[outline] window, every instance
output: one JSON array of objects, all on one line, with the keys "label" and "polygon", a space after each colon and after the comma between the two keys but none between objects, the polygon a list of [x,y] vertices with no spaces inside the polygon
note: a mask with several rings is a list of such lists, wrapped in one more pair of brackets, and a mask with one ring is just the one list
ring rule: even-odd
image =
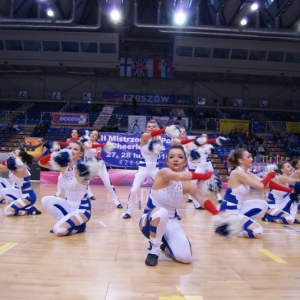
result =
[{"label": "window", "polygon": [[267,59],[268,61],[279,62],[283,62],[284,58],[284,52],[273,51],[269,51],[268,54],[268,59]]},{"label": "window", "polygon": [[183,46],[177,46],[176,49],[176,54],[177,56],[192,57],[193,49],[193,47]]},{"label": "window", "polygon": [[232,59],[247,60],[248,56],[248,50],[244,49],[232,49],[231,58]]},{"label": "window", "polygon": [[41,43],[40,41],[36,41],[24,40],[24,50],[27,51],[41,51]]},{"label": "window", "polygon": [[98,44],[94,42],[81,42],[81,50],[82,52],[93,53],[98,53]]},{"label": "window", "polygon": [[285,60],[286,62],[295,63],[300,63],[300,53],[293,52],[289,52],[287,53],[286,54],[286,60]]},{"label": "window", "polygon": [[115,43],[100,43],[100,53],[115,53],[117,52],[117,48]]},{"label": "window", "polygon": [[197,47],[195,47],[194,52],[194,57],[204,57],[209,58],[211,55],[211,48]]},{"label": "window", "polygon": [[65,52],[79,52],[79,47],[78,42],[69,42],[63,41],[62,44],[62,51]]},{"label": "window", "polygon": [[60,45],[58,41],[43,41],[43,49],[44,51],[48,51],[59,52],[60,50]]},{"label": "window", "polygon": [[22,43],[22,41],[20,40],[5,40],[5,46],[6,50],[21,51],[23,50]]},{"label": "window", "polygon": [[227,59],[229,58],[230,50],[229,48],[214,48],[213,51],[213,58],[218,58]]},{"label": "window", "polygon": [[266,60],[266,53],[267,53],[266,51],[256,50],[252,50],[250,51],[249,60],[253,60],[260,61]]}]

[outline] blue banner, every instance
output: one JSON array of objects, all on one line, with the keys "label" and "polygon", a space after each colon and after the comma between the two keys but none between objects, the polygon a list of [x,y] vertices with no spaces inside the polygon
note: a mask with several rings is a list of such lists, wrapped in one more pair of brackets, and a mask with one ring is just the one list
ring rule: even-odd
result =
[{"label": "blue banner", "polygon": [[103,101],[108,102],[129,102],[131,103],[134,97],[136,99],[138,103],[143,103],[164,104],[178,104],[178,105],[182,104],[184,105],[191,104],[191,97],[188,95],[175,95],[153,94],[146,94],[124,93],[117,93],[103,92]]},{"label": "blue banner", "polygon": [[[139,161],[141,157],[140,150],[140,142],[141,134],[132,134],[110,133],[101,133],[101,138],[97,141],[100,143],[104,143],[109,141],[115,144],[115,148],[112,152],[108,153],[102,152],[102,157],[105,162],[106,166],[114,167],[119,168],[129,168],[131,169],[138,168]],[[159,159],[159,168],[166,166],[166,156],[167,152],[171,145],[171,138],[165,135],[161,135],[163,144],[166,150],[160,152],[158,159]]]}]

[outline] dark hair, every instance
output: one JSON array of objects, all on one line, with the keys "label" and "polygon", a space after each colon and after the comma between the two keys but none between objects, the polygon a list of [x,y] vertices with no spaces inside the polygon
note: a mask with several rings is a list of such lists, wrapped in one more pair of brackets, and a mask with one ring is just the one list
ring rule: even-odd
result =
[{"label": "dark hair", "polygon": [[176,144],[172,145],[169,149],[167,153],[166,159],[168,159],[169,154],[172,149],[178,149],[182,150],[183,154],[184,152],[185,159],[187,158],[186,155],[186,153],[183,146],[179,144]]},{"label": "dark hair", "polygon": [[297,169],[297,165],[300,159],[300,157],[299,157],[295,159],[294,159],[291,164],[294,169]]},{"label": "dark hair", "polygon": [[239,166],[238,159],[242,159],[244,152],[248,151],[244,148],[239,148],[241,149],[232,150],[229,154],[227,161],[227,164],[230,166]]},{"label": "dark hair", "polygon": [[22,162],[28,164],[26,165],[30,165],[31,164],[33,160],[33,156],[27,153],[25,149],[23,148],[19,148],[18,151],[19,149],[19,153],[18,155],[21,159]]},{"label": "dark hair", "polygon": [[73,130],[74,132],[74,129],[77,133],[79,137],[80,135],[80,130],[76,128],[73,128],[71,131],[71,135]]},{"label": "dark hair", "polygon": [[277,164],[278,170],[279,173],[282,174],[281,168],[282,169],[287,162],[288,164],[288,161],[282,161],[284,162],[280,162]]},{"label": "dark hair", "polygon": [[79,141],[78,140],[74,140],[72,141],[68,144],[74,143],[80,146],[81,153],[82,151],[84,154],[84,148],[83,144]]}]

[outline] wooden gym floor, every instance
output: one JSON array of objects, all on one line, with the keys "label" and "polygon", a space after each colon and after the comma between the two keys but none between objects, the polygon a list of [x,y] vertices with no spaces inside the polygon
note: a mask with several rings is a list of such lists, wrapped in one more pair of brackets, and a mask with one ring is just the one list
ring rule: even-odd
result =
[{"label": "wooden gym floor", "polygon": [[[140,193],[141,205],[137,203],[133,218],[126,220],[121,219],[125,210],[129,187],[119,186],[115,187],[124,209],[116,209],[103,186],[91,186],[97,200],[93,202],[92,217],[87,226],[87,232],[67,237],[57,237],[48,232],[56,221],[41,208],[40,200],[43,196],[54,194],[57,186],[36,183],[32,184],[38,196],[36,207],[42,211],[42,215],[18,217],[4,217],[3,212],[4,205],[0,205],[0,300],[19,299],[92,300],[181,300],[238,300],[279,299],[300,300],[300,225],[289,226],[267,223],[262,221],[265,232],[261,239],[255,240],[238,238],[231,241],[224,240],[214,235],[210,216],[207,212],[194,210],[193,204],[182,202],[179,213],[182,218],[181,223],[193,246],[193,262],[187,265],[174,262],[161,253],[157,267],[148,267],[144,263],[147,253],[148,242],[138,230],[138,221],[147,196],[148,188],[142,188]],[[260,191],[250,196],[265,196]]]}]

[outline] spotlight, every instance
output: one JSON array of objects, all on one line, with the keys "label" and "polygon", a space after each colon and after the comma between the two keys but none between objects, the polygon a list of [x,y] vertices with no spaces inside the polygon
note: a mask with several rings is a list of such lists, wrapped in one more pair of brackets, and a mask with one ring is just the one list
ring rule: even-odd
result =
[{"label": "spotlight", "polygon": [[183,25],[185,23],[186,19],[186,15],[187,14],[183,13],[183,11],[180,11],[176,13],[174,17],[174,22],[178,25]]},{"label": "spotlight", "polygon": [[47,8],[47,14],[49,17],[53,17],[54,15],[54,14],[53,10],[49,8],[48,10]]},{"label": "spotlight", "polygon": [[251,10],[254,11],[256,11],[258,8],[258,4],[257,3],[253,3],[251,6]]},{"label": "spotlight", "polygon": [[110,14],[111,20],[115,22],[116,22],[120,21],[121,17],[121,15],[119,11],[115,9],[113,9]]},{"label": "spotlight", "polygon": [[240,23],[242,26],[245,26],[247,23],[248,22],[246,18],[243,18]]}]

